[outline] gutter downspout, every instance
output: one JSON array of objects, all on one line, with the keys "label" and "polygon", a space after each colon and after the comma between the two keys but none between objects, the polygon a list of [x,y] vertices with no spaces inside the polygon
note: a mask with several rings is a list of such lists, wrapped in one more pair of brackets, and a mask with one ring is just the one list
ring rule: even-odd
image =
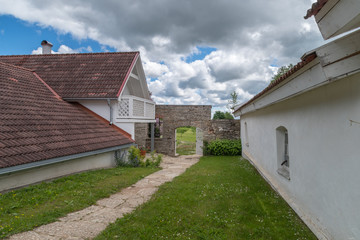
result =
[{"label": "gutter downspout", "polygon": [[109,125],[112,125],[114,123],[112,121],[113,117],[113,113],[111,104],[111,100],[109,99],[107,99],[107,104],[108,102],[110,114]]}]

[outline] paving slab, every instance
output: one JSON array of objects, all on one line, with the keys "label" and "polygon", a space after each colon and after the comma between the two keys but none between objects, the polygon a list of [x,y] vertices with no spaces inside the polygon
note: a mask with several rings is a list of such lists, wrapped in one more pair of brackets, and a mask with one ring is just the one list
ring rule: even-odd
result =
[{"label": "paving slab", "polygon": [[167,182],[171,181],[176,177],[182,174],[189,167],[198,162],[200,156],[195,155],[191,156],[181,156],[175,157],[163,156],[163,161],[161,164],[162,169],[146,177],[129,187],[104,199],[100,200],[94,205],[76,212],[71,213],[55,222],[41,226],[31,231],[21,233],[14,235],[8,239],[12,240],[73,240],[92,239],[105,229],[111,223],[122,217],[126,214],[130,213],[142,204],[151,199],[152,195],[157,191],[159,186]]}]

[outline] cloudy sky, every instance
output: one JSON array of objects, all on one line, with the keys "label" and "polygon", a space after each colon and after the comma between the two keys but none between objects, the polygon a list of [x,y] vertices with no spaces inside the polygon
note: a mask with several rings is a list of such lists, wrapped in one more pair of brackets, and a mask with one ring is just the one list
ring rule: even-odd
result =
[{"label": "cloudy sky", "polygon": [[231,0],[78,0],[68,1],[52,0],[0,0],[0,55],[33,54],[40,52],[40,42],[45,39],[54,44],[53,50],[61,53],[115,51],[140,51],[150,90],[157,104],[213,104],[213,110],[224,110],[231,92],[237,91],[240,102],[246,101],[267,86],[273,74],[279,66],[297,63],[304,53],[317,47],[324,43],[313,18],[304,21],[304,16],[314,0],[253,0],[249,1]]}]

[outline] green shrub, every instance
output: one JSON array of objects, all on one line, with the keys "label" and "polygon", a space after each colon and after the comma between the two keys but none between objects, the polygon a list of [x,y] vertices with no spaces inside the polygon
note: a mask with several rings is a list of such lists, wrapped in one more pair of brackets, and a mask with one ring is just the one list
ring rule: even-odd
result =
[{"label": "green shrub", "polygon": [[156,151],[152,151],[154,152],[151,152],[151,157],[146,159],[145,161],[141,161],[140,166],[145,167],[159,167],[161,162],[162,162],[162,154],[156,154]]},{"label": "green shrub", "polygon": [[[140,149],[134,146],[131,146],[125,155],[125,152],[124,152],[115,158],[117,166],[128,167],[136,167],[140,166],[141,158]],[[126,155],[127,155],[127,159],[126,156]]]},{"label": "green shrub", "polygon": [[123,152],[117,156],[116,155],[116,160],[117,166],[128,167],[159,167],[161,162],[162,162],[162,154],[156,154],[156,151],[151,152],[151,157],[144,160],[145,156],[141,156],[141,154],[140,149],[134,146],[131,146],[127,152]]},{"label": "green shrub", "polygon": [[230,156],[241,155],[241,151],[242,149],[241,144],[241,140],[230,140],[224,139],[222,140],[216,140],[209,143],[205,145],[205,142],[204,145],[204,155],[209,155],[207,154],[218,156]]},{"label": "green shrub", "polygon": [[208,141],[203,141],[203,154],[204,156],[208,156],[211,155],[210,151],[208,147],[209,143]]}]

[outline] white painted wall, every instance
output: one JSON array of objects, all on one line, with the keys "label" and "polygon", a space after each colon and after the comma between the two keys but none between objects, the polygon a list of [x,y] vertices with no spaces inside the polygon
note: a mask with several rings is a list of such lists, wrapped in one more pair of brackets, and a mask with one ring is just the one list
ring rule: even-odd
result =
[{"label": "white painted wall", "polygon": [[[95,113],[99,115],[108,121],[110,120],[110,109],[106,99],[100,100],[82,100],[78,101],[79,103],[89,109]],[[113,119],[111,120],[114,120],[116,112],[117,102],[117,100],[111,100],[111,103],[113,111]]]},{"label": "white painted wall", "polygon": [[[348,77],[301,94],[297,96],[253,112],[249,112],[241,116],[241,124],[242,142],[248,144],[243,144],[243,155],[248,157],[267,179],[297,212],[317,235],[321,240],[324,235],[329,239],[360,239],[360,176],[359,172],[360,168],[360,73]],[[276,129],[280,126],[287,128],[289,137],[290,181],[277,173],[277,161]],[[245,131],[245,122],[247,126],[247,131]],[[247,132],[247,137],[243,133]]]},{"label": "white painted wall", "polygon": [[59,177],[75,173],[93,169],[115,167],[115,161],[114,152],[107,152],[109,153],[104,153],[87,157],[80,158],[64,162],[36,168],[29,170],[20,171],[16,173],[0,176],[0,192],[6,190],[20,187]]},{"label": "white painted wall", "polygon": [[135,140],[135,123],[133,122],[115,122],[114,124],[119,127],[125,131],[130,134],[132,139]]},{"label": "white painted wall", "polygon": [[315,17],[317,23],[320,31],[322,35],[325,40],[338,35],[345,32],[352,30],[360,26],[360,1],[356,0],[329,0]]},{"label": "white painted wall", "polygon": [[[107,100],[80,100],[79,103],[99,115],[105,119],[109,121],[110,119],[110,109],[107,103]],[[131,135],[132,139],[136,140],[135,139],[135,121],[131,122],[118,122],[116,119],[118,108],[117,100],[111,100],[112,109],[113,113],[113,120],[112,118],[113,124],[114,124],[125,131]]]}]

